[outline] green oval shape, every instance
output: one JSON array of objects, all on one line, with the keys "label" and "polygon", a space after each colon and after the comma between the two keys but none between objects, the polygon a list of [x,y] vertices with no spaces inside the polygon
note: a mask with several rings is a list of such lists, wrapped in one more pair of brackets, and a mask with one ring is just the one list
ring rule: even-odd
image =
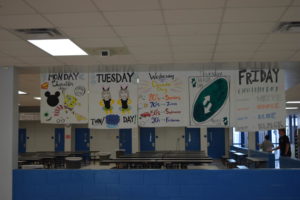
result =
[{"label": "green oval shape", "polygon": [[194,120],[198,122],[203,122],[207,120],[215,114],[222,107],[226,100],[228,95],[228,82],[227,80],[223,78],[219,78],[213,82],[208,86],[202,90],[194,102],[193,115]]}]

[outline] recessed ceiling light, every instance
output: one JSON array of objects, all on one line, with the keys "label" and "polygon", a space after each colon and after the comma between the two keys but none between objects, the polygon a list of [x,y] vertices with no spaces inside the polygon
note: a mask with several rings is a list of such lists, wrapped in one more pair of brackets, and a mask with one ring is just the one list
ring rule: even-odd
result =
[{"label": "recessed ceiling light", "polygon": [[298,104],[296,103],[300,104],[300,101],[288,101],[285,103],[290,104]]},{"label": "recessed ceiling light", "polygon": [[18,94],[23,95],[29,94],[23,91],[18,91]]},{"label": "recessed ceiling light", "polygon": [[287,110],[291,110],[298,109],[298,107],[286,107]]},{"label": "recessed ceiling light", "polygon": [[41,97],[34,97],[34,99],[39,100],[41,100]]},{"label": "recessed ceiling light", "polygon": [[85,55],[89,55],[69,39],[45,39],[43,40],[28,40],[28,42],[29,42],[36,46],[45,51],[53,56],[66,56]]}]

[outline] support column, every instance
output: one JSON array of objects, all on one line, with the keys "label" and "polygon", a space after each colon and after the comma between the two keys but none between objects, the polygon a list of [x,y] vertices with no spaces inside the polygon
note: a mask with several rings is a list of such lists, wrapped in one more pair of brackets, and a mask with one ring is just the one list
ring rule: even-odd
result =
[{"label": "support column", "polygon": [[135,153],[139,151],[139,128],[132,128],[132,153]]},{"label": "support column", "polygon": [[201,151],[205,151],[206,155],[208,155],[208,149],[207,134],[207,128],[200,128],[201,147]]},{"label": "support column", "polygon": [[15,67],[0,67],[0,93],[1,91],[0,100],[0,128],[1,126],[0,135],[0,145],[1,149],[0,154],[0,172],[1,176],[0,181],[0,200],[12,200],[13,182],[13,169],[17,169],[17,158],[18,128],[18,110],[17,101],[16,78]]},{"label": "support column", "polygon": [[248,132],[248,148],[252,150],[256,150],[256,133],[254,132]]},{"label": "support column", "polygon": [[68,152],[72,151],[72,129],[71,125],[65,125],[64,130],[65,128],[65,138],[64,151]]}]

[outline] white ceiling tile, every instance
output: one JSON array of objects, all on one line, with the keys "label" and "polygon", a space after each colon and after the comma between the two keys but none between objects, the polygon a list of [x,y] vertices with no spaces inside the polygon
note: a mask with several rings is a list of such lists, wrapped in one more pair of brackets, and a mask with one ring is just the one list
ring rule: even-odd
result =
[{"label": "white ceiling tile", "polygon": [[167,37],[136,37],[132,38],[124,38],[122,39],[126,45],[130,47],[131,46],[145,46],[145,49],[148,46],[165,46],[169,45]]},{"label": "white ceiling tile", "polygon": [[53,65],[60,65],[63,64],[52,57],[51,56],[45,57],[40,56],[38,57],[24,57],[20,56],[19,59],[30,65],[34,66],[38,66]]},{"label": "white ceiling tile", "polygon": [[169,54],[152,54],[151,56],[147,55],[135,55],[136,60],[139,61],[154,61],[152,62],[159,61],[170,61],[172,60],[172,56]]},{"label": "white ceiling tile", "polygon": [[271,33],[274,29],[276,25],[276,23],[223,23],[221,29],[221,34],[258,34]]},{"label": "white ceiling tile", "polygon": [[220,8],[224,7],[225,3],[225,0],[183,0],[161,0],[162,5],[163,9],[190,9],[209,8]]},{"label": "white ceiling tile", "polygon": [[218,33],[218,29],[220,25],[221,24],[190,24],[188,25],[169,25],[167,26],[169,34],[174,36],[176,35],[180,36],[181,35],[191,35],[210,34],[216,34]]},{"label": "white ceiling tile", "polygon": [[187,37],[181,36],[174,36],[170,37],[173,46],[181,45],[185,46],[190,45],[205,45],[215,44],[217,37],[216,35],[203,35],[199,36],[191,36]]},{"label": "white ceiling tile", "polygon": [[260,43],[266,38],[267,34],[254,34],[252,35],[220,35],[219,37],[218,44],[236,44],[255,43]]},{"label": "white ceiling tile", "polygon": [[56,59],[62,62],[67,65],[94,65],[99,64],[98,57],[99,56],[58,56],[60,57],[56,57]]},{"label": "white ceiling tile", "polygon": [[97,60],[102,64],[113,65],[111,64],[117,65],[136,64],[137,62],[133,56],[131,55],[114,55],[116,56],[106,57],[98,57]]},{"label": "white ceiling tile", "polygon": [[3,29],[1,30],[0,31],[0,41],[7,41],[16,40],[20,40],[20,39],[11,33]]},{"label": "white ceiling tile", "polygon": [[295,42],[293,43],[265,43],[257,50],[260,51],[273,51],[275,49],[282,51],[291,51],[300,50],[300,44],[299,42]]},{"label": "white ceiling tile", "polygon": [[290,8],[289,8],[282,18],[281,17],[280,21],[300,21],[300,7],[292,7]]},{"label": "white ceiling tile", "polygon": [[162,15],[160,11],[129,11],[125,12],[104,12],[105,16],[112,25],[122,25],[126,26],[135,25],[150,25],[163,24],[163,19]]},{"label": "white ceiling tile", "polygon": [[7,28],[15,29],[26,28],[38,28],[53,27],[53,25],[51,24],[42,17],[39,15],[8,15],[6,16],[1,16],[0,19],[0,26]]},{"label": "white ceiling tile", "polygon": [[286,61],[292,56],[295,54],[295,51],[259,51],[261,52],[256,52],[253,58],[253,60],[258,61]]},{"label": "white ceiling tile", "polygon": [[117,38],[100,38],[98,39],[74,39],[73,41],[81,47],[84,48],[92,48],[109,47],[119,47],[124,46],[121,41]]},{"label": "white ceiling tile", "polygon": [[131,54],[136,55],[144,55],[161,54],[171,54],[171,50],[170,50],[169,46],[158,46],[154,45],[156,46],[146,46],[148,47],[140,46],[135,46],[129,47],[129,50]]},{"label": "white ceiling tile", "polygon": [[118,11],[125,10],[156,10],[160,9],[159,1],[157,0],[125,0],[127,1],[121,0],[93,0],[96,4],[100,10],[107,11],[115,11],[120,10]]},{"label": "white ceiling tile", "polygon": [[294,33],[273,33],[275,34],[271,34],[265,41],[265,43],[300,43],[300,34]]},{"label": "white ceiling tile", "polygon": [[36,9],[41,13],[57,13],[76,12],[92,12],[97,11],[97,8],[88,0],[50,0],[52,1],[46,0],[26,0],[30,5]]},{"label": "white ceiling tile", "polygon": [[188,62],[190,60],[200,60],[198,61],[205,60],[210,60],[212,57],[212,53],[185,53],[184,52],[177,54],[178,53],[174,53],[174,60],[186,60]]},{"label": "white ceiling tile", "polygon": [[240,52],[237,51],[233,52],[219,52],[214,55],[214,60],[221,61],[221,60],[228,61],[228,60],[235,61],[244,61],[246,60],[250,61],[252,56],[253,56],[253,52]]},{"label": "white ceiling tile", "polygon": [[153,36],[165,36],[167,35],[165,26],[163,25],[150,25],[146,26],[115,26],[114,29],[116,30],[117,34],[123,37],[134,37]]},{"label": "white ceiling tile", "polygon": [[212,53],[214,51],[214,47],[216,46],[212,45],[199,45],[197,46],[172,46],[172,51],[173,49],[174,54],[189,53],[195,54],[196,53]]},{"label": "white ceiling tile", "polygon": [[190,60],[174,60],[173,64],[174,63],[179,64],[185,64],[182,66],[185,66],[187,64],[194,64],[207,63],[211,62],[211,59],[204,60],[206,59],[199,60],[195,59],[197,60],[193,60],[189,59]]},{"label": "white ceiling tile", "polygon": [[300,52],[298,51],[297,53],[292,56],[289,60],[292,61],[300,61]]},{"label": "white ceiling tile", "polygon": [[14,56],[47,56],[48,54],[42,50],[25,41],[21,41],[0,41],[1,51],[9,55]]},{"label": "white ceiling tile", "polygon": [[300,6],[300,0],[294,0],[292,5],[296,6]]},{"label": "white ceiling tile", "polygon": [[49,14],[44,16],[49,19],[55,26],[62,27],[94,27],[106,25],[106,23],[104,19],[101,15],[101,14],[96,12],[94,13],[90,12],[92,13],[78,13],[58,14]]},{"label": "white ceiling tile", "polygon": [[111,38],[116,37],[116,35],[112,29],[111,27],[106,26],[102,26],[100,27],[96,27],[72,28],[63,28],[65,27],[60,28],[60,30],[67,34],[70,38],[105,38],[109,37]]},{"label": "white ceiling tile", "polygon": [[224,22],[273,22],[278,21],[280,17],[283,13],[285,11],[285,7],[274,7],[272,8],[230,8],[226,9],[224,17]]},{"label": "white ceiling tile", "polygon": [[17,65],[24,64],[24,62],[11,57],[7,57],[7,56],[4,57],[0,56],[0,66],[8,66]]},{"label": "white ceiling tile", "polygon": [[284,6],[288,6],[291,2],[293,0],[228,0],[227,5],[227,7],[269,7]]},{"label": "white ceiling tile", "polygon": [[221,20],[222,13],[222,9],[201,9],[197,10],[168,10],[164,11],[164,13],[165,19],[167,24],[186,24],[205,23],[219,23]]},{"label": "white ceiling tile", "polygon": [[36,12],[25,3],[23,1],[19,0],[3,0],[5,1],[0,1],[0,15],[4,15],[21,14],[35,14]]},{"label": "white ceiling tile", "polygon": [[258,48],[260,44],[245,44],[247,45],[239,44],[229,44],[227,45],[217,45],[216,49],[216,53],[225,52],[253,52]]}]

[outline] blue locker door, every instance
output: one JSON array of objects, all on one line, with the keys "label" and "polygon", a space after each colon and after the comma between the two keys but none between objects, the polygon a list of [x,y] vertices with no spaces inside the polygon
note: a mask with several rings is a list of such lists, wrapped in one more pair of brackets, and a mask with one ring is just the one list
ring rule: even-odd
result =
[{"label": "blue locker door", "polygon": [[89,151],[90,149],[90,130],[87,128],[76,128],[75,131],[75,151]]},{"label": "blue locker door", "polygon": [[225,156],[225,129],[223,128],[208,128],[207,131],[208,150],[208,155],[213,158],[221,158],[224,154]]},{"label": "blue locker door", "polygon": [[26,151],[26,138],[27,140],[26,135],[26,129],[21,128],[20,130],[19,128],[19,135],[18,148],[18,152],[21,153],[25,153]]},{"label": "blue locker door", "polygon": [[185,150],[188,151],[200,151],[200,128],[185,128]]},{"label": "blue locker door", "polygon": [[140,151],[155,151],[155,128],[140,128]]},{"label": "blue locker door", "polygon": [[132,129],[120,129],[119,132],[119,148],[121,149],[125,149],[125,154],[131,154],[132,152]]},{"label": "blue locker door", "polygon": [[55,128],[55,152],[64,152],[64,142],[65,144],[64,139],[65,134],[64,132],[64,128]]}]

